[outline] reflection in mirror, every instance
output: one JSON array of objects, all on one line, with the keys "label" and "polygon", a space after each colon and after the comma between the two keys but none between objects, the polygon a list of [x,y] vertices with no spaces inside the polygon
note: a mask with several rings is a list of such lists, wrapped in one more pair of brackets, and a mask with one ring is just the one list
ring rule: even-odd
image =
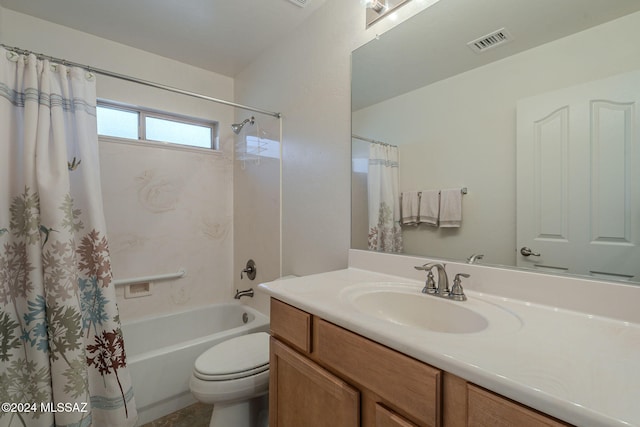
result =
[{"label": "reflection in mirror", "polygon": [[360,2],[366,6],[366,11],[365,15],[367,28],[396,11],[396,9],[408,2],[410,0],[361,0]]},{"label": "reflection in mirror", "polygon": [[[464,261],[473,254],[484,254],[479,263],[532,268],[545,272],[587,275],[601,279],[640,282],[638,243],[640,239],[640,105],[640,45],[640,2],[633,0],[512,1],[442,0],[352,53],[352,132],[357,135],[399,147],[399,189],[401,193],[468,187],[468,194],[462,198],[462,226],[450,229],[423,224],[402,227],[403,253]],[[352,249],[368,249],[369,224],[367,182],[370,141],[352,139]],[[503,29],[509,40],[479,53],[466,44]],[[523,246],[540,256],[522,254]]]}]

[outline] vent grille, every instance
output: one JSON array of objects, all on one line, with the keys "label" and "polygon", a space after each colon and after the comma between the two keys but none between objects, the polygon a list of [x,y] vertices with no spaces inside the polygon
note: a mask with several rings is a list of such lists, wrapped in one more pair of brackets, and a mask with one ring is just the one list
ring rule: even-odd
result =
[{"label": "vent grille", "polygon": [[291,2],[299,6],[304,8],[305,7],[312,1],[310,0],[288,0]]},{"label": "vent grille", "polygon": [[466,44],[475,52],[480,53],[484,52],[488,50],[507,43],[513,40],[512,36],[506,28],[502,28],[491,33],[483,36]]}]

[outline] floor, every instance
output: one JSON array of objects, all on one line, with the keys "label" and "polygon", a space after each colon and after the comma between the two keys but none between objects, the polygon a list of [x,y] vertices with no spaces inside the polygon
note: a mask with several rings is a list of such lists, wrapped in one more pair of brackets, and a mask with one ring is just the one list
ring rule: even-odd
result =
[{"label": "floor", "polygon": [[170,414],[166,416],[146,424],[140,427],[208,427],[213,407],[212,405],[208,405],[201,403],[197,403]]}]

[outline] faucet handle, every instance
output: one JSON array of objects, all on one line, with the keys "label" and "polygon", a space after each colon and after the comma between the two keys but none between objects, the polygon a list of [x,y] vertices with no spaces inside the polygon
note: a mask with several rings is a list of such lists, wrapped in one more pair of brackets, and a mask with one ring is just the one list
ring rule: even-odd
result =
[{"label": "faucet handle", "polygon": [[254,280],[256,276],[257,270],[255,262],[251,259],[250,258],[247,262],[245,269],[242,270],[240,276],[241,281],[243,278],[243,273],[246,273],[248,278],[251,280]]},{"label": "faucet handle", "polygon": [[454,283],[448,297],[456,301],[465,301],[467,298],[464,293],[463,288],[461,284],[461,277],[469,278],[471,275],[463,273],[457,273],[454,279]]},{"label": "faucet handle", "polygon": [[425,284],[425,285],[421,292],[423,293],[430,294],[435,294],[437,293],[437,289],[434,278],[433,271],[429,270]]}]

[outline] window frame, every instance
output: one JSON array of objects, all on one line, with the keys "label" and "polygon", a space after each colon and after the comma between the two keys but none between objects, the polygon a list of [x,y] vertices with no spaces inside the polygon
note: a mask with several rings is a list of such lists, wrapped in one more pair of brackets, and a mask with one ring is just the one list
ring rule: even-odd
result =
[{"label": "window frame", "polygon": [[[151,108],[138,106],[100,98],[97,101],[96,107],[100,107],[134,113],[138,114],[137,139],[100,134],[97,135],[100,139],[131,143],[136,143],[140,145],[192,150],[203,150],[207,152],[220,152],[219,141],[219,122],[176,113],[168,112]],[[210,147],[205,147],[158,140],[154,139],[147,139],[146,130],[146,117],[209,128],[211,131],[211,136]]]}]

